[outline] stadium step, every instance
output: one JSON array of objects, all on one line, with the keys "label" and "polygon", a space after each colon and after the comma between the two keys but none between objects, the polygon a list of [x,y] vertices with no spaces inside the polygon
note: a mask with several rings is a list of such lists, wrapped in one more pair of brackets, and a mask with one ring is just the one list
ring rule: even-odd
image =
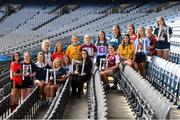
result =
[{"label": "stadium step", "polygon": [[81,98],[69,97],[69,99],[64,112],[62,120],[63,119],[87,119],[88,115],[88,104],[87,104],[88,102],[87,95],[82,95],[82,97]]},{"label": "stadium step", "polygon": [[49,106],[44,106],[40,108],[39,109],[36,113],[32,119],[42,119],[45,115],[48,110]]},{"label": "stadium step", "polygon": [[132,110],[128,104],[128,103],[124,95],[121,91],[114,90],[110,91],[112,90],[106,92],[107,96],[108,113],[108,114],[107,118],[110,119],[135,119],[135,117],[136,117],[134,112],[132,112]]}]

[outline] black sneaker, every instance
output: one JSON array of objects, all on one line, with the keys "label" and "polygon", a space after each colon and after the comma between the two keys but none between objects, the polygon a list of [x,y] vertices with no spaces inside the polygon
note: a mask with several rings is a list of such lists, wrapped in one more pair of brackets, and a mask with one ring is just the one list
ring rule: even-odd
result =
[{"label": "black sneaker", "polygon": [[113,85],[111,88],[112,90],[116,90],[117,89],[117,85]]}]

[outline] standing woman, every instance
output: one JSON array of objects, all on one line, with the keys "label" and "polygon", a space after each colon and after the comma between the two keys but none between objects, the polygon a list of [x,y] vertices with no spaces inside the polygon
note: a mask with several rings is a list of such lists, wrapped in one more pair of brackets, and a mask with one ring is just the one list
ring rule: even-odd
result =
[{"label": "standing woman", "polygon": [[44,53],[45,57],[45,63],[46,63],[50,66],[52,66],[51,56],[51,52],[49,51],[50,49],[50,41],[47,39],[43,41],[42,44],[42,52]]},{"label": "standing woman", "polygon": [[117,51],[118,46],[121,44],[122,40],[121,31],[120,30],[120,26],[118,25],[114,25],[112,29],[113,31],[113,36],[112,34],[110,41],[109,39],[109,44],[113,45]]},{"label": "standing woman", "polygon": [[42,95],[42,98],[44,94],[43,93],[43,89],[45,85],[46,77],[46,73],[47,69],[50,69],[51,68],[48,63],[45,62],[45,54],[43,52],[39,52],[37,56],[37,62],[35,64],[37,67],[36,76],[35,85],[40,87],[40,91]]},{"label": "standing woman", "polygon": [[133,44],[136,39],[137,37],[137,34],[135,32],[135,28],[134,24],[130,23],[129,23],[127,27],[127,33],[130,37],[130,40]]},{"label": "standing woman", "polygon": [[22,81],[23,83],[22,79],[22,75],[20,73],[21,69],[20,58],[20,54],[19,52],[15,52],[12,57],[12,60],[10,68],[10,77],[12,81],[12,85],[11,100],[11,111],[12,111],[18,106],[18,102],[20,97],[20,94],[22,86]]},{"label": "standing woman", "polygon": [[131,43],[129,34],[125,34],[123,37],[123,41],[122,42],[120,46],[119,44],[118,52],[122,61],[123,61],[123,63],[133,67],[134,61],[133,63],[134,58],[134,54],[135,50],[134,45],[135,44]]},{"label": "standing woman", "polygon": [[136,69],[139,69],[140,71],[140,73],[145,79],[146,71],[145,69],[147,60],[147,55],[149,52],[150,43],[149,39],[145,36],[145,28],[143,27],[139,27],[138,30],[138,35],[136,40],[134,44],[135,44],[135,55]]},{"label": "standing woman", "polygon": [[156,36],[157,42],[157,54],[158,56],[167,60],[169,55],[170,45],[170,38],[172,34],[172,30],[171,27],[167,26],[165,22],[163,17],[158,17],[157,20],[157,26],[154,31],[154,35]]},{"label": "standing woman", "polygon": [[56,58],[60,58],[62,60],[64,56],[65,52],[64,54],[63,45],[63,43],[62,42],[58,42],[55,47],[54,53],[51,55],[51,59],[53,62]]},{"label": "standing woman", "polygon": [[[22,66],[20,67],[22,67],[24,72],[23,75],[23,82],[22,86],[23,90],[22,89],[23,99],[24,99],[26,98],[28,94],[32,91],[33,84],[33,80],[36,75],[36,66],[31,60],[31,54],[29,52],[25,52],[24,55],[24,61],[22,62]],[[25,69],[25,66],[29,66],[27,67]]]},{"label": "standing woman", "polygon": [[98,34],[98,39],[95,44],[96,48],[97,48],[96,59],[96,64],[99,68],[100,60],[101,58],[105,58],[107,53],[108,45],[107,40],[105,36],[105,32],[104,31],[100,31]]},{"label": "standing woman", "polygon": [[156,48],[157,44],[157,41],[154,35],[152,34],[153,30],[152,26],[147,26],[146,31],[146,37],[149,38],[150,42],[150,47],[149,54],[147,55],[152,56],[157,54]]}]

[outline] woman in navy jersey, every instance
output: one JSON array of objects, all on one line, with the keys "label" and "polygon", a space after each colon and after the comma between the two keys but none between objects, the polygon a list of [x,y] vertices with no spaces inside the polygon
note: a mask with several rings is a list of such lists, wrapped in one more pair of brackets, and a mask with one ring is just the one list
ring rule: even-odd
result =
[{"label": "woman in navy jersey", "polygon": [[156,38],[157,42],[157,49],[156,47],[157,52],[157,56],[158,56],[167,60],[169,55],[170,45],[170,38],[172,34],[172,30],[171,27],[167,26],[165,22],[163,17],[158,17],[157,20],[157,26],[154,31],[154,34]]}]

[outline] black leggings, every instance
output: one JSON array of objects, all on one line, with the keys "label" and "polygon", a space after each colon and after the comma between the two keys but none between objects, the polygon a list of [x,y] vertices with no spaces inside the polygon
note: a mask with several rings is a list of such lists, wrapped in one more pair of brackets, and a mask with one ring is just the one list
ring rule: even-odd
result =
[{"label": "black leggings", "polygon": [[[81,77],[77,76],[72,76],[71,80],[72,90],[72,94],[74,94],[75,96],[76,92],[78,96],[79,95],[80,97],[83,87],[83,83]],[[76,90],[77,88],[78,90],[79,91]]]}]

